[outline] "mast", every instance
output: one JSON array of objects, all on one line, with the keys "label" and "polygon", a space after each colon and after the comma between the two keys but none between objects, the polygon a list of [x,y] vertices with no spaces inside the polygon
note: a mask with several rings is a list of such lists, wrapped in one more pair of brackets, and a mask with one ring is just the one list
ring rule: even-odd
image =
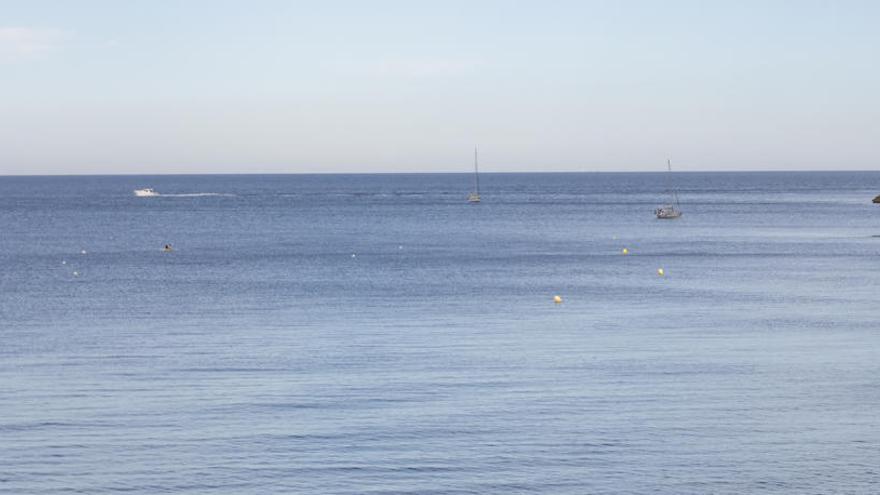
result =
[{"label": "mast", "polygon": [[670,178],[669,182],[670,186],[670,190],[673,200],[673,204],[676,209],[680,209],[679,206],[679,202],[675,188],[672,186],[671,173],[672,173],[671,168],[671,160],[667,158],[667,163],[668,171]]},{"label": "mast", "polygon": [[475,176],[474,180],[475,184],[475,192],[478,196],[480,192],[479,187],[478,162],[478,151],[475,145],[474,154],[474,162]]}]

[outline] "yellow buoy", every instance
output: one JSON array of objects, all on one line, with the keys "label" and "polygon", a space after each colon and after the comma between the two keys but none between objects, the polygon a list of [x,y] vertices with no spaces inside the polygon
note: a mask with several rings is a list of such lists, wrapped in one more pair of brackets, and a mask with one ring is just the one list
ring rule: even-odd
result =
[{"label": "yellow buoy", "polygon": [[629,254],[629,252],[628,248],[623,248],[622,253],[624,255],[625,255]]},{"label": "yellow buoy", "polygon": [[658,268],[657,272],[659,276],[664,276],[665,274],[665,272],[663,268]]},{"label": "yellow buoy", "polygon": [[561,304],[563,301],[560,295],[555,295],[553,299],[555,304]]}]

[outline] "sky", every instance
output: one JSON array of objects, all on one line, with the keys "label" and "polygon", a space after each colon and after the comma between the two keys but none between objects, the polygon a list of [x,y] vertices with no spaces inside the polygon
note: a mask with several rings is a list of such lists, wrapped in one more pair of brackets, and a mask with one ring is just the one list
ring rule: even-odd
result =
[{"label": "sky", "polygon": [[0,174],[280,173],[321,172],[454,172],[470,170],[474,146],[479,146],[482,171],[663,171],[668,157],[676,170],[880,170],[880,2],[870,1],[511,1],[375,1],[191,0],[95,1],[0,0]]}]

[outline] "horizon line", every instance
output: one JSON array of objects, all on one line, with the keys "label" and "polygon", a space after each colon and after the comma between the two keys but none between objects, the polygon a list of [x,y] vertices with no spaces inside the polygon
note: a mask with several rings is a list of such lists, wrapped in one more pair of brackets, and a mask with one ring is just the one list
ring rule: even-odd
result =
[{"label": "horizon line", "polygon": [[[50,173],[36,174],[0,173],[0,177],[95,177],[108,176],[112,177],[165,176],[239,176],[282,175],[447,175],[469,175],[473,172],[457,171],[421,171],[405,172],[401,171],[369,172],[313,172],[191,172],[169,173]],[[711,173],[729,174],[734,173],[851,173],[855,172],[870,173],[880,173],[880,169],[876,170],[866,169],[845,169],[841,170],[821,169],[779,169],[759,170],[747,169],[743,170],[729,169],[720,170],[697,170],[673,171],[674,174]],[[670,172],[664,171],[634,170],[628,171],[604,171],[598,170],[566,171],[553,170],[549,171],[508,171],[491,172],[480,171],[481,175],[547,174],[665,174]]]}]

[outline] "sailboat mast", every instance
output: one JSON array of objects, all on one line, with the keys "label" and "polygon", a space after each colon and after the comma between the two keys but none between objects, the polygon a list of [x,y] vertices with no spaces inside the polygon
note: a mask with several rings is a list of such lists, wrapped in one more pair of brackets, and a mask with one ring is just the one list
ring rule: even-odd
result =
[{"label": "sailboat mast", "polygon": [[475,183],[475,192],[478,196],[480,191],[479,186],[478,162],[478,151],[476,146],[475,148],[474,153]]},{"label": "sailboat mast", "polygon": [[669,176],[669,182],[670,186],[669,188],[672,195],[674,205],[677,209],[679,206],[679,202],[675,188],[672,186],[671,175],[671,160],[667,158],[667,164]]}]

